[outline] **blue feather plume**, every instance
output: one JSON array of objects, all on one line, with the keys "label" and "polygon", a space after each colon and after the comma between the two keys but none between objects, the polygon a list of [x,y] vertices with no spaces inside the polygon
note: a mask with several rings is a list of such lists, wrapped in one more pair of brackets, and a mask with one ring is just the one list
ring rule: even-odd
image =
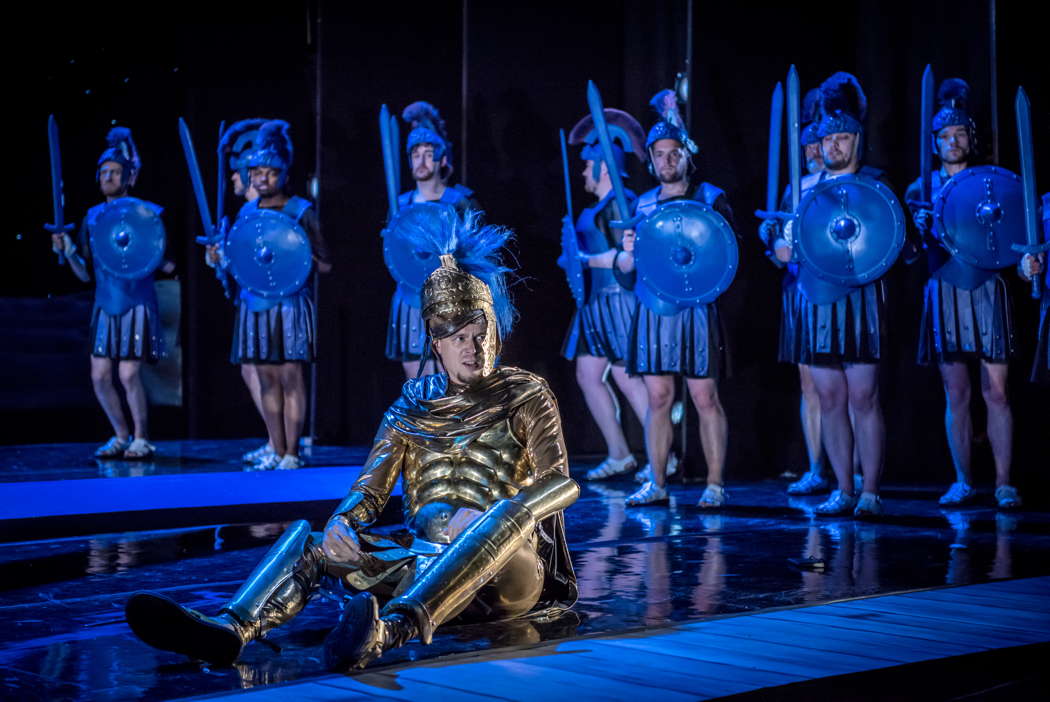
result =
[{"label": "blue feather plume", "polygon": [[226,129],[222,136],[218,147],[219,153],[224,153],[231,149],[234,142],[240,135],[246,132],[259,129],[267,120],[260,118],[252,118],[241,120],[236,122]]},{"label": "blue feather plume", "polygon": [[461,216],[451,207],[445,206],[438,208],[416,206],[402,211],[397,218],[397,232],[415,250],[428,252],[436,256],[451,254],[461,269],[485,282],[492,292],[493,302],[501,339],[505,340],[513,329],[517,316],[507,285],[507,276],[512,270],[502,264],[500,251],[514,237],[510,228],[494,225],[481,225],[482,212],[469,210]]}]

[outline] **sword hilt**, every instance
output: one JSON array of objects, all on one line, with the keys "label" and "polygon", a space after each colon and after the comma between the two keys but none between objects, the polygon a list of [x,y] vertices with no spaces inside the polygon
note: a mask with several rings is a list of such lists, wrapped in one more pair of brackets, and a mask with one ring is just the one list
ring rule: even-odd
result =
[{"label": "sword hilt", "polygon": [[[1012,244],[1010,249],[1023,254],[1029,254],[1033,256],[1046,252],[1050,249],[1050,240],[1041,244]],[[1031,277],[1031,295],[1033,299],[1038,299],[1042,296],[1041,274],[1037,274]]]},{"label": "sword hilt", "polygon": [[792,218],[793,214],[788,212],[763,210],[755,210],[755,216],[762,220],[771,219],[776,219],[781,221],[785,221]]},{"label": "sword hilt", "polygon": [[[67,234],[75,228],[75,223],[59,224],[55,224],[45,224],[44,229],[52,234]],[[58,265],[64,265],[66,261],[61,249],[57,252]]]},{"label": "sword hilt", "polygon": [[644,219],[644,215],[638,214],[635,216],[626,220],[611,220],[609,224],[613,228],[624,230],[627,229],[634,229],[639,222]]}]

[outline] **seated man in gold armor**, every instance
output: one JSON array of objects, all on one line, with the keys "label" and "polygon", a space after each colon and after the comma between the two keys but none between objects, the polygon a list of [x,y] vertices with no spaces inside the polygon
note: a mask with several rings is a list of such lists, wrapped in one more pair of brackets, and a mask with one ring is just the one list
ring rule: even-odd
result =
[{"label": "seated man in gold armor", "polygon": [[[400,397],[385,414],[364,469],[321,533],[312,535],[307,521],[292,523],[226,605],[214,617],[199,613],[157,593],[135,592],[126,605],[126,619],[136,635],[149,645],[218,664],[233,664],[245,645],[293,618],[322,586],[335,586],[347,594],[339,622],[324,642],[326,664],[335,671],[357,668],[415,637],[428,644],[436,627],[452,619],[499,619],[572,606],[578,593],[566,541],[562,511],[576,500],[580,489],[568,476],[568,463],[557,403],[545,380],[529,372],[495,364],[514,317],[498,255],[510,232],[494,227],[478,227],[470,212],[462,219],[450,211],[434,217],[417,217],[411,236],[418,246],[440,256],[441,266],[425,281],[421,310],[427,326],[428,346],[438,357],[445,372],[407,381]],[[374,533],[367,529],[379,516],[399,477],[402,481],[404,514],[408,531],[399,535]]]}]

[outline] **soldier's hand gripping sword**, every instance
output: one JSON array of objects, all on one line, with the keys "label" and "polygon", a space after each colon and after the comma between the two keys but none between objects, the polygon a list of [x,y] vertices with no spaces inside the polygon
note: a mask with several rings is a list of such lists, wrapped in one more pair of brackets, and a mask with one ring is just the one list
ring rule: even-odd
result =
[{"label": "soldier's hand gripping sword", "polygon": [[[1015,101],[1016,118],[1018,133],[1023,194],[1026,237],[1027,245],[1012,244],[1013,250],[1034,256],[1050,250],[1050,241],[1039,243],[1038,203],[1036,195],[1034,152],[1031,125],[1031,112],[1030,101],[1023,87],[1019,87]],[[1032,287],[1031,296],[1038,299],[1042,293],[1039,275],[1034,275],[1031,282]]]},{"label": "soldier's hand gripping sword", "polygon": [[638,218],[631,219],[627,204],[627,200],[621,177],[614,158],[611,141],[606,122],[601,97],[597,88],[593,81],[588,81],[587,99],[591,114],[599,139],[618,208],[625,221],[611,221],[610,226],[620,229],[630,229],[636,224]]},{"label": "soldier's hand gripping sword", "polygon": [[[64,223],[64,200],[58,127],[53,115],[49,115],[48,124],[48,131],[53,207],[53,223],[44,225],[45,230],[53,234],[66,235],[76,227],[74,223]],[[57,253],[59,266],[65,263],[65,258],[60,248]]]},{"label": "soldier's hand gripping sword", "polygon": [[381,106],[379,121],[385,180],[388,200],[388,221],[398,213],[398,194],[397,190],[399,171],[397,160],[397,126],[396,117],[391,116],[386,103]]},{"label": "soldier's hand gripping sword", "polygon": [[[224,238],[225,232],[215,226],[212,217],[190,132],[183,118],[179,117],[179,134],[201,220],[204,234],[195,238],[198,243],[207,246],[220,245]],[[216,278],[222,283],[225,295],[230,298],[232,292],[225,272],[221,263],[215,267]]]},{"label": "soldier's hand gripping sword", "polygon": [[791,64],[787,77],[787,107],[789,172],[791,196],[791,213],[770,213],[784,221],[783,234],[791,248],[793,261],[797,256],[797,252],[794,246],[794,237],[793,233],[796,215],[801,197],[801,168],[802,158],[800,112],[800,83],[796,67]]}]

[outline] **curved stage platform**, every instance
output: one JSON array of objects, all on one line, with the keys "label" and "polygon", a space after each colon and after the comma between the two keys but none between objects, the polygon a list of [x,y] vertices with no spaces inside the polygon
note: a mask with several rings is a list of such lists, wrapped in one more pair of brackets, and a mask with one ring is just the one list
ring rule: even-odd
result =
[{"label": "curved stage platform", "polygon": [[[628,480],[584,484],[583,495],[565,516],[581,594],[573,613],[554,621],[528,620],[443,628],[429,647],[414,643],[390,653],[358,675],[331,675],[321,666],[321,642],[337,615],[337,602],[319,597],[291,624],[269,635],[281,652],[253,643],[233,668],[213,668],[147,647],[133,637],[123,620],[123,602],[135,589],[156,589],[189,606],[210,612],[224,602],[292,517],[308,517],[319,529],[360,468],[363,450],[315,446],[309,469],[285,473],[245,473],[236,459],[252,442],[172,442],[153,463],[96,464],[85,445],[2,448],[0,575],[0,675],[4,700],[83,700],[215,698],[351,700],[366,699],[710,699],[829,699],[1034,698],[1049,682],[1044,662],[1050,649],[1050,513],[1043,504],[1019,513],[997,512],[989,494],[971,508],[944,512],[936,507],[937,488],[886,488],[886,515],[877,522],[813,518],[817,497],[788,500],[779,481],[729,486],[733,506],[717,514],[695,508],[701,486],[675,484],[671,507],[623,508]],[[581,460],[572,465],[578,478],[594,463]],[[384,515],[389,524],[397,518],[397,498]]]}]

